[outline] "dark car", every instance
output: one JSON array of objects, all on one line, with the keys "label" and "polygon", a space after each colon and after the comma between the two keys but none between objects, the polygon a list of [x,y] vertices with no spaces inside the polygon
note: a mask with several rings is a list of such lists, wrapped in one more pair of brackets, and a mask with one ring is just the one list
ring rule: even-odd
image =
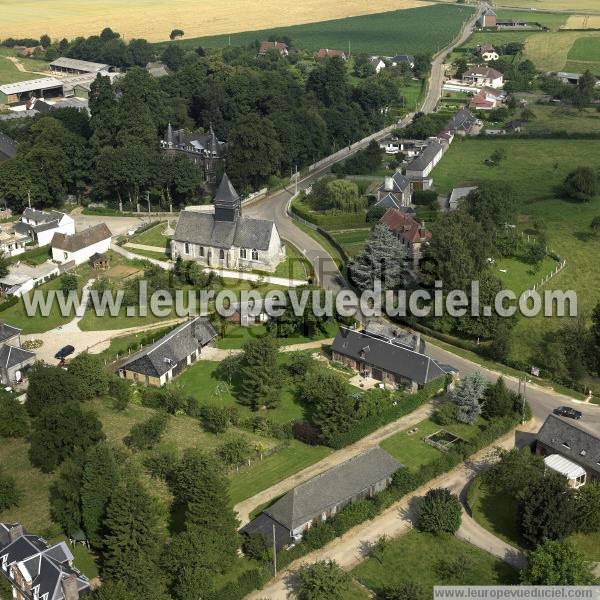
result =
[{"label": "dark car", "polygon": [[68,356],[73,353],[75,349],[74,346],[70,345],[66,345],[66,346],[62,348],[55,354],[55,358],[62,361]]},{"label": "dark car", "polygon": [[553,411],[555,415],[561,416],[578,420],[582,418],[582,413],[577,410],[567,406],[562,406],[557,408]]}]

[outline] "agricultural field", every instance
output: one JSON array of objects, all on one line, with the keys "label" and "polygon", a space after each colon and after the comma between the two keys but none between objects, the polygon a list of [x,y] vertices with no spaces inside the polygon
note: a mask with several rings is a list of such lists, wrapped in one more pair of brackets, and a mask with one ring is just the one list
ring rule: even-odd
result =
[{"label": "agricultural field", "polygon": [[[10,83],[44,77],[44,73],[49,74],[49,70],[48,63],[44,61],[35,59],[16,57],[12,49],[0,47],[0,85]],[[23,70],[18,69],[17,64],[20,64]]]},{"label": "agricultural field", "polygon": [[568,17],[566,24],[562,27],[565,29],[600,29],[600,15],[572,15]]},{"label": "agricultural field", "polygon": [[569,51],[565,68],[570,71],[579,72],[583,72],[589,69],[597,75],[600,74],[600,33],[597,33],[592,36],[582,37],[577,39]]},{"label": "agricultural field", "polygon": [[565,69],[571,61],[585,61],[587,68],[595,69],[600,66],[600,59],[596,59],[600,45],[600,33],[561,31],[563,32],[535,33],[529,36],[525,43],[524,57],[531,59],[539,69],[545,71],[556,71]]},{"label": "agricultural field", "polygon": [[[354,17],[287,27],[282,26],[258,30],[249,30],[232,35],[213,35],[180,42],[185,47],[194,48],[199,45],[207,47],[223,47],[227,45],[243,45],[272,36],[289,36],[297,48],[316,50],[322,47],[348,49],[349,43],[352,52],[391,55],[397,53],[413,53],[434,52],[448,44],[458,33],[462,25],[473,13],[473,7],[442,5],[424,6],[420,3],[421,8],[408,8],[404,10]],[[318,11],[312,13],[304,8],[302,2],[302,13],[313,18]],[[281,5],[278,5],[277,14],[281,12]]]},{"label": "agricultural field", "polygon": [[532,103],[527,106],[534,114],[534,118],[527,122],[525,126],[526,131],[531,133],[548,132],[556,132],[567,131],[571,133],[600,133],[600,112],[593,108],[588,108],[579,110],[566,106],[539,105]]},{"label": "agricultural field", "polygon": [[[518,229],[526,234],[531,231],[535,222],[542,222],[546,230],[549,249],[568,261],[567,267],[552,279],[549,289],[577,291],[579,312],[583,314],[590,311],[599,299],[600,275],[595,267],[600,258],[600,239],[592,234],[590,224],[594,217],[600,215],[600,198],[588,203],[576,204],[558,197],[558,190],[567,173],[579,166],[598,166],[600,162],[600,146],[596,140],[465,139],[457,139],[447,154],[433,172],[435,186],[440,193],[447,194],[454,186],[476,184],[483,180],[503,181],[510,180],[513,184],[520,206]],[[560,319],[540,316],[533,318],[520,317],[513,331],[512,359],[536,364],[535,359],[544,333],[560,326]],[[484,161],[496,148],[504,148],[507,158],[495,167],[488,167]],[[514,276],[509,270],[506,277]],[[538,278],[546,274],[539,271]]]},{"label": "agricultural field", "polygon": [[367,3],[361,0],[345,0],[333,3],[324,3],[318,0],[305,0],[299,3],[292,0],[279,1],[235,0],[225,3],[218,0],[173,0],[167,3],[156,0],[135,0],[125,3],[120,0],[106,0],[100,3],[81,3],[74,0],[24,0],[1,0],[0,7],[2,18],[0,25],[0,37],[38,37],[46,32],[53,38],[87,36],[96,34],[105,27],[110,26],[128,39],[141,37],[151,41],[167,40],[172,28],[184,29],[187,36],[212,35],[232,33],[268,27],[281,27],[306,23],[308,18],[312,21],[324,21],[352,16],[406,9],[426,4],[420,0],[373,0]]},{"label": "agricultural field", "polygon": [[550,11],[554,10],[558,11],[573,12],[578,11],[596,13],[600,12],[598,6],[597,0],[502,0],[500,5],[503,7],[510,7],[528,9],[535,11],[539,10],[544,11]]}]

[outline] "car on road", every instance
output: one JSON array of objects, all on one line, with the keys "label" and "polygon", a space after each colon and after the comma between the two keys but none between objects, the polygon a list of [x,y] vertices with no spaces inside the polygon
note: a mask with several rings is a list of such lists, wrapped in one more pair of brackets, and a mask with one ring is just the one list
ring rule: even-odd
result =
[{"label": "car on road", "polygon": [[582,418],[583,414],[579,411],[570,407],[566,406],[562,406],[554,409],[553,413],[556,415],[574,419],[578,420]]}]

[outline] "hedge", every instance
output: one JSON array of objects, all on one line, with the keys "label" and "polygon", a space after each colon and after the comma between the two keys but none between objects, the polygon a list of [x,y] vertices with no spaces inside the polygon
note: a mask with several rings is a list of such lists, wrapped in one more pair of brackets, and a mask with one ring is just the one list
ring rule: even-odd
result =
[{"label": "hedge", "polygon": [[328,445],[335,449],[339,449],[349,445],[368,435],[379,428],[395,420],[412,412],[417,408],[432,398],[439,390],[443,388],[445,383],[443,378],[440,378],[427,384],[415,394],[406,395],[402,400],[379,415],[373,415],[363,419],[359,422],[350,430],[332,437]]},{"label": "hedge", "polygon": [[321,213],[313,211],[301,202],[296,200],[292,202],[291,210],[300,217],[316,225],[329,230],[334,229],[366,227],[366,213],[362,211],[357,213],[352,213],[333,210]]}]

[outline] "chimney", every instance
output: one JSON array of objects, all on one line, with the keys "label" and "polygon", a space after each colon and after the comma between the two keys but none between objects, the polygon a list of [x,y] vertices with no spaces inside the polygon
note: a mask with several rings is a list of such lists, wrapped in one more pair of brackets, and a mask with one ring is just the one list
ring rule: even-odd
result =
[{"label": "chimney", "polygon": [[394,187],[393,179],[394,178],[387,176],[384,183],[385,191],[393,191]]},{"label": "chimney", "polygon": [[64,600],[79,600],[79,594],[76,575],[73,572],[64,576],[62,580],[62,585]]},{"label": "chimney", "polygon": [[16,524],[11,527],[10,528],[8,534],[9,538],[9,542],[13,542],[24,534],[23,527],[21,524]]}]

